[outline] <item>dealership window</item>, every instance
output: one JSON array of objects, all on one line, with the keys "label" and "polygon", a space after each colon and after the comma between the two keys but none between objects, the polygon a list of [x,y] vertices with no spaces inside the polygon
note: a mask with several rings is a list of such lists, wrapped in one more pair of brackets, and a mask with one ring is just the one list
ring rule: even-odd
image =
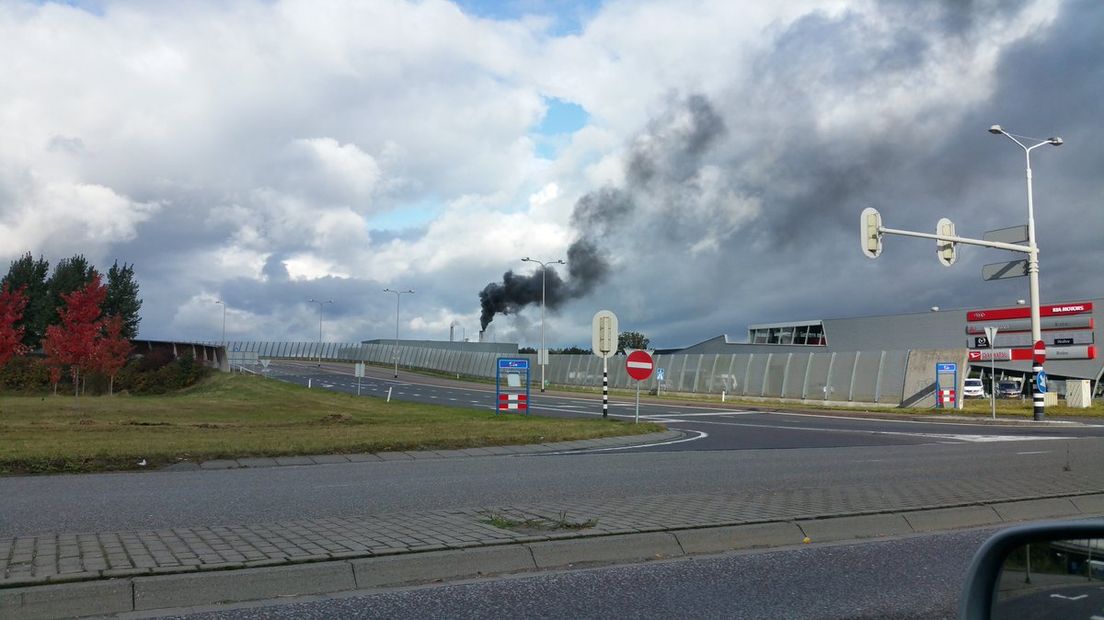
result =
[{"label": "dealership window", "polygon": [[818,322],[805,322],[790,324],[780,324],[749,326],[748,333],[748,342],[752,344],[770,344],[816,346],[824,346],[826,343],[822,323]]}]

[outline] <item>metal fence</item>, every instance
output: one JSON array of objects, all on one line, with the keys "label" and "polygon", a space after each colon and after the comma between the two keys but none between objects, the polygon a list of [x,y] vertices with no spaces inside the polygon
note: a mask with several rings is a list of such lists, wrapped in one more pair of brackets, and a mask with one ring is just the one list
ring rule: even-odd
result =
[{"label": "metal fence", "polygon": [[[900,404],[903,394],[909,350],[885,351],[877,350],[856,352],[800,352],[737,354],[676,354],[655,356],[656,367],[664,370],[664,381],[659,385],[656,372],[642,387],[654,391],[657,387],[670,392],[719,394],[723,391],[732,396],[743,396]],[[230,361],[258,358],[317,359],[336,361],[364,361],[381,364],[394,364],[395,345],[387,344],[266,342],[227,342],[226,347]],[[492,379],[495,375],[497,353],[398,345],[397,350],[400,366]],[[551,355],[546,372],[549,384],[600,387],[602,383],[602,360],[593,355]],[[633,388],[637,383],[627,375],[623,356],[609,359],[609,385],[613,388]],[[530,359],[534,365],[536,355],[517,355]]]}]

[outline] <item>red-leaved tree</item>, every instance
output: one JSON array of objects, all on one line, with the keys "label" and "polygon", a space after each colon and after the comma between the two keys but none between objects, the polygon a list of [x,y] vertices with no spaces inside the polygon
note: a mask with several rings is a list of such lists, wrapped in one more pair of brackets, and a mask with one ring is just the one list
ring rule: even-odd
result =
[{"label": "red-leaved tree", "polygon": [[103,320],[103,334],[97,342],[95,367],[97,371],[109,376],[109,395],[113,393],[113,381],[119,370],[125,365],[132,348],[131,342],[122,334],[124,323],[121,316],[110,316]]},{"label": "red-leaved tree", "polygon": [[0,368],[9,362],[13,356],[25,354],[27,347],[21,343],[25,329],[21,326],[17,328],[15,324],[21,320],[28,301],[24,291],[26,286],[21,286],[15,290],[11,290],[8,283],[4,283],[0,295]]},{"label": "red-leaved tree", "polygon": [[98,340],[102,331],[101,306],[107,292],[98,273],[93,273],[93,278],[85,286],[70,293],[62,295],[64,306],[58,310],[61,320],[60,325],[53,325],[47,328],[43,346],[48,358],[48,365],[59,367],[68,366],[74,383],[75,395],[79,395],[79,383],[80,373],[95,370],[97,361]]}]

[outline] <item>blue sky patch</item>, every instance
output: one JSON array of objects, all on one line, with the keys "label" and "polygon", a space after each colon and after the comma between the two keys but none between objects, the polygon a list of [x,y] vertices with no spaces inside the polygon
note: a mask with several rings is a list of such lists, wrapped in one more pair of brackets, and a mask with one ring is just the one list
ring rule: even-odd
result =
[{"label": "blue sky patch", "polygon": [[467,14],[494,20],[514,20],[526,16],[536,15],[553,18],[554,21],[548,32],[554,36],[566,36],[581,33],[586,22],[599,10],[603,0],[453,0]]},{"label": "blue sky patch", "polygon": [[374,215],[367,220],[366,224],[370,229],[385,230],[403,230],[424,228],[437,217],[444,209],[444,205],[436,201],[426,200],[419,203],[409,204]]},{"label": "blue sky patch", "polygon": [[539,156],[545,159],[554,159],[559,150],[567,144],[570,135],[586,126],[590,118],[585,109],[577,104],[550,97],[546,97],[547,112],[541,121],[532,131],[532,137],[536,145],[536,151]]}]

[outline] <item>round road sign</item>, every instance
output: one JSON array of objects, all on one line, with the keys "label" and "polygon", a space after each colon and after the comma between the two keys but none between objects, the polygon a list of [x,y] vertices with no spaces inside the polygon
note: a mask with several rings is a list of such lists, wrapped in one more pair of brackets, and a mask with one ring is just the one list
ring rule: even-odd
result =
[{"label": "round road sign", "polygon": [[1046,349],[1044,341],[1038,340],[1034,343],[1033,350],[1033,362],[1040,365],[1045,362],[1046,354]]},{"label": "round road sign", "polygon": [[627,356],[626,363],[626,369],[629,376],[635,380],[642,381],[650,377],[653,371],[654,365],[653,359],[647,351],[641,350],[634,350]]}]

